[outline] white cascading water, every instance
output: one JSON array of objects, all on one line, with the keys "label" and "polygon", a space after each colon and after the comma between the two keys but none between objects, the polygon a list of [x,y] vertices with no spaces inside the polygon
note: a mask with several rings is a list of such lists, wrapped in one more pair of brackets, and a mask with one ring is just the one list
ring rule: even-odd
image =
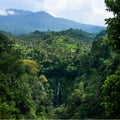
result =
[{"label": "white cascading water", "polygon": [[56,100],[56,107],[58,107],[60,103],[60,88],[61,86],[60,81],[58,81],[57,86],[57,87]]}]

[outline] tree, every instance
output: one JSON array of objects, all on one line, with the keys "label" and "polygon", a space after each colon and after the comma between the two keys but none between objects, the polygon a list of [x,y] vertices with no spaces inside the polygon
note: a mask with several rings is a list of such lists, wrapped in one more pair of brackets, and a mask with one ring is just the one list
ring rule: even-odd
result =
[{"label": "tree", "polygon": [[[23,63],[26,61],[21,61],[20,56],[14,54],[13,46],[14,44],[4,35],[0,33],[0,119],[14,119],[31,118],[35,118],[35,115],[34,102],[32,99],[30,86],[28,82],[28,78],[26,76],[25,71],[26,73],[25,68],[26,67]],[[31,64],[30,67],[32,70],[36,71],[37,69],[36,70],[32,61],[27,65]]]},{"label": "tree", "polygon": [[107,31],[110,45],[111,45],[113,49],[119,51],[120,49],[120,29],[119,31],[120,25],[120,0],[105,0],[106,6],[108,11],[113,13],[114,17],[112,18],[110,18],[106,19],[106,23],[108,26],[107,27]]},{"label": "tree", "polygon": [[120,101],[120,88],[119,90],[120,84],[120,69],[116,70],[115,74],[108,76],[102,87],[103,89],[102,94],[104,95],[102,104],[105,110],[105,113],[108,118],[120,118],[120,103],[119,105]]},{"label": "tree", "polygon": [[[120,72],[119,65],[120,63],[119,58],[116,57],[119,56],[120,50],[120,29],[119,31],[120,25],[120,0],[105,0],[105,1],[107,8],[108,11],[113,13],[113,18],[110,18],[106,19],[106,24],[108,24],[107,29],[108,39],[108,43],[110,44],[117,55],[113,60],[113,65],[111,66],[116,66],[115,68],[115,72],[111,75],[107,76],[107,78],[104,83],[102,87],[102,94],[103,96],[102,105],[105,111],[105,114],[107,118],[120,118],[120,104],[119,106],[120,98],[120,88],[119,90],[120,82]],[[117,61],[117,62],[114,61],[118,60]],[[111,70],[114,71],[113,69]]]}]

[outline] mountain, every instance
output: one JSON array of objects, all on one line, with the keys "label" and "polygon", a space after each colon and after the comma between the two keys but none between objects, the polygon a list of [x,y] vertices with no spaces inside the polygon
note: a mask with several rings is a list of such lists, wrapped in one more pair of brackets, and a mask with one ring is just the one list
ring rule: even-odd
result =
[{"label": "mountain", "polygon": [[35,12],[35,13],[33,12],[21,10],[15,9],[8,9],[4,12],[6,12],[6,15],[0,15],[0,30],[7,31],[5,32],[10,32],[18,35],[19,34],[29,33],[37,30],[42,31],[46,31],[48,30],[53,31],[57,31],[64,30],[72,28],[77,29],[82,29],[84,31],[91,33],[99,32],[104,29],[106,28],[104,27],[92,25],[82,24],[71,20],[60,18],[54,17],[51,15],[43,11]]}]

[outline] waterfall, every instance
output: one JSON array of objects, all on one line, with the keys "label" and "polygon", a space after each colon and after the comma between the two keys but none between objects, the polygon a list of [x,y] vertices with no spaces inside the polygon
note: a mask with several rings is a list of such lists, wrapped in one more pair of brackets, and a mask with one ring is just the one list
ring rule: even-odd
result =
[{"label": "waterfall", "polygon": [[56,100],[56,105],[54,106],[58,107],[60,104],[60,89],[61,85],[59,80],[57,83],[57,87]]}]

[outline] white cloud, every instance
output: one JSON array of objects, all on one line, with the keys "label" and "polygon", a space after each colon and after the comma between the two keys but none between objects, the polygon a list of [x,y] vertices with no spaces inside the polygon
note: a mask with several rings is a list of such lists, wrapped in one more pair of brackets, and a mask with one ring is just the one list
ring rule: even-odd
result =
[{"label": "white cloud", "polygon": [[12,15],[16,14],[15,13],[15,12],[11,10],[7,10],[7,14]]},{"label": "white cloud", "polygon": [[6,16],[7,14],[7,13],[5,10],[1,10],[0,8],[0,15]]},{"label": "white cloud", "polygon": [[[22,1],[18,0],[1,0],[0,7],[1,8],[15,8],[34,11],[39,11],[41,10],[46,11],[51,14],[55,16],[69,19],[77,21],[83,23],[93,24],[100,25],[104,25],[104,19],[108,17],[110,13],[106,12],[105,7],[104,0],[26,0]],[[0,11],[1,14],[7,14],[3,11]]]},{"label": "white cloud", "polygon": [[106,16],[107,12],[106,13],[105,7],[104,0],[58,0],[60,1],[56,0],[45,0],[40,4],[42,4],[40,8],[42,7],[42,9],[56,16],[65,18],[73,20],[84,23],[100,25],[104,25],[104,20]]},{"label": "white cloud", "polygon": [[10,15],[14,15],[16,13],[14,11],[10,10],[6,10],[2,9],[4,10],[0,9],[0,15],[5,16]]}]

